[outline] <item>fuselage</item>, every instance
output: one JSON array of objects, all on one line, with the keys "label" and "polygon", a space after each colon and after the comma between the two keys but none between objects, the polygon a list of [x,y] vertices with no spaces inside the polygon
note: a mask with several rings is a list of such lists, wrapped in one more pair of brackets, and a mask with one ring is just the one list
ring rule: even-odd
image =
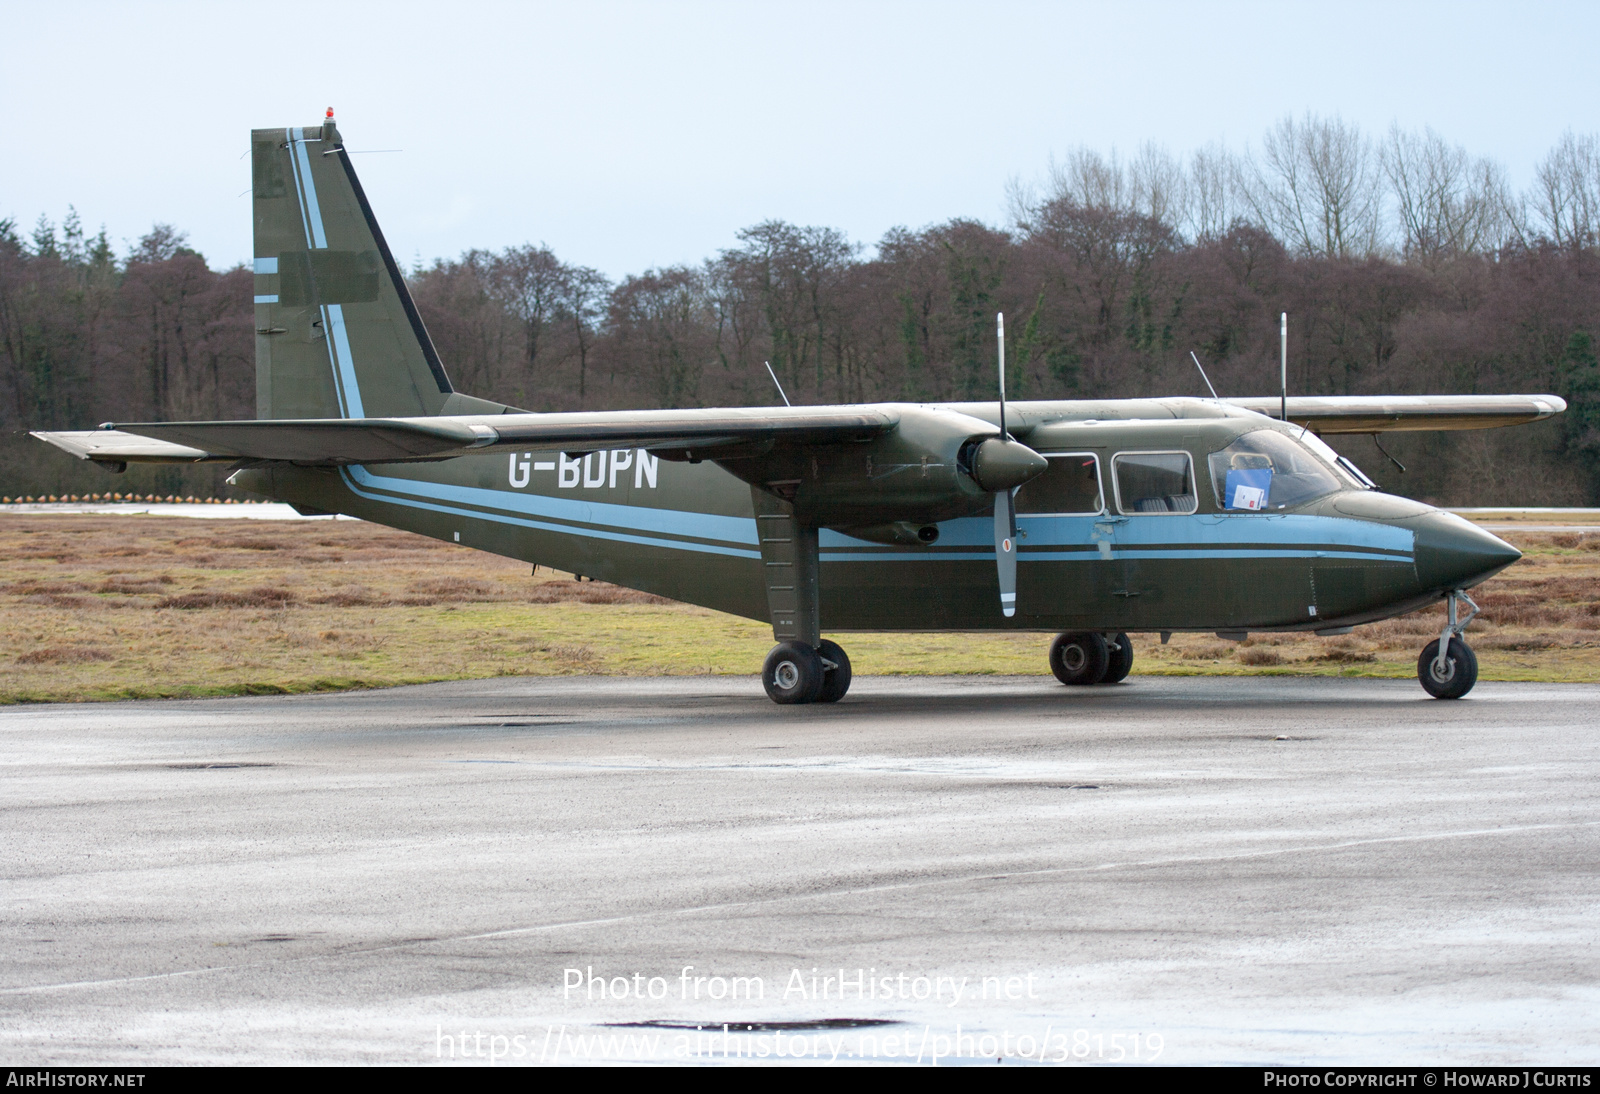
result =
[{"label": "fuselage", "polygon": [[[1026,630],[1175,631],[1331,630],[1402,614],[1479,583],[1521,556],[1514,548],[1452,514],[1371,489],[1356,470],[1298,427],[1203,400],[1014,403],[1007,409],[1014,434],[1050,461],[1051,470],[1018,490],[1018,612],[1008,620],[997,606],[992,518],[982,508],[919,528],[820,531],[821,624],[828,631]],[[310,509],[335,512],[764,621],[769,611],[750,485],[715,463],[663,461],[638,448],[566,454],[547,450],[471,455],[435,463],[245,470],[234,477],[239,486]],[[810,467],[819,490],[930,473],[916,464],[878,465],[844,447]],[[960,404],[950,409],[995,422],[994,404]]]}]

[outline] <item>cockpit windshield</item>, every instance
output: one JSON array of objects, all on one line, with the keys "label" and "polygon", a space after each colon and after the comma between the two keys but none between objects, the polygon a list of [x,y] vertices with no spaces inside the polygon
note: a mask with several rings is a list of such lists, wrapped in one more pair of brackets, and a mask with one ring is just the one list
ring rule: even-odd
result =
[{"label": "cockpit windshield", "polygon": [[1265,429],[1245,434],[1227,447],[1208,456],[1218,507],[1231,511],[1265,511],[1285,509],[1346,488],[1339,478],[1307,449],[1288,436],[1275,430]]}]

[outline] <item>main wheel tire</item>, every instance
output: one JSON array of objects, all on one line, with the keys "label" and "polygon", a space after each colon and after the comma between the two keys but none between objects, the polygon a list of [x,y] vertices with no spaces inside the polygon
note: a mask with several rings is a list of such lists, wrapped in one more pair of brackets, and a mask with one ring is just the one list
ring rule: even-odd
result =
[{"label": "main wheel tire", "polygon": [[1065,685],[1090,685],[1100,682],[1106,675],[1109,662],[1109,651],[1103,636],[1094,632],[1067,632],[1056,637],[1050,648],[1050,666],[1057,679]]},{"label": "main wheel tire", "polygon": [[1478,668],[1475,653],[1459,638],[1451,637],[1446,656],[1444,672],[1440,675],[1435,664],[1440,644],[1437,639],[1429,643],[1420,654],[1418,664],[1418,678],[1424,689],[1432,696],[1439,699],[1458,699],[1468,693],[1476,683]]},{"label": "main wheel tire", "polygon": [[839,701],[848,691],[852,678],[852,669],[846,653],[838,644],[828,640],[822,640],[817,649],[820,658],[826,662],[833,662],[835,667],[830,669],[824,666],[823,684],[816,698],[816,702],[830,703]]},{"label": "main wheel tire", "polygon": [[1115,684],[1125,679],[1131,670],[1134,659],[1133,649],[1127,634],[1118,632],[1108,643],[1109,653],[1108,669],[1100,682],[1104,684]]},{"label": "main wheel tire", "polygon": [[807,643],[796,641],[786,641],[780,643],[770,651],[764,663],[762,677],[764,688],[771,699],[778,704],[800,704],[814,702],[823,687],[824,671],[818,652]]}]

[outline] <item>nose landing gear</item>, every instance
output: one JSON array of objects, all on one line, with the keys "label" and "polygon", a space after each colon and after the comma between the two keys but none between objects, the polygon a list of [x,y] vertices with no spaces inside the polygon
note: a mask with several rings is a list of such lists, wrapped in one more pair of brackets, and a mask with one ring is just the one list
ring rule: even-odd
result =
[{"label": "nose landing gear", "polygon": [[[1454,590],[1447,598],[1447,620],[1439,638],[1429,643],[1420,654],[1418,662],[1418,678],[1423,688],[1432,696],[1439,699],[1458,699],[1468,693],[1476,683],[1478,668],[1476,656],[1461,636],[1467,626],[1479,613],[1480,609],[1463,590]],[[1471,609],[1470,614],[1460,620],[1458,605],[1463,600]]]}]

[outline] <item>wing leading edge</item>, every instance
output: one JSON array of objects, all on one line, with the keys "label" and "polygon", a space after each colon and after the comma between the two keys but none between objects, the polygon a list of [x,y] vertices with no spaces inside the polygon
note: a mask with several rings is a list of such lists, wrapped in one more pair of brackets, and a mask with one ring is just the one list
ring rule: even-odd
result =
[{"label": "wing leading edge", "polygon": [[[1287,400],[1287,419],[1292,422],[1308,426],[1320,434],[1347,434],[1404,431],[1441,431],[1495,428],[1544,420],[1566,411],[1566,401],[1554,395],[1360,396],[1292,397]],[[1282,405],[1279,397],[1229,398],[1225,403],[1278,419]]]}]

